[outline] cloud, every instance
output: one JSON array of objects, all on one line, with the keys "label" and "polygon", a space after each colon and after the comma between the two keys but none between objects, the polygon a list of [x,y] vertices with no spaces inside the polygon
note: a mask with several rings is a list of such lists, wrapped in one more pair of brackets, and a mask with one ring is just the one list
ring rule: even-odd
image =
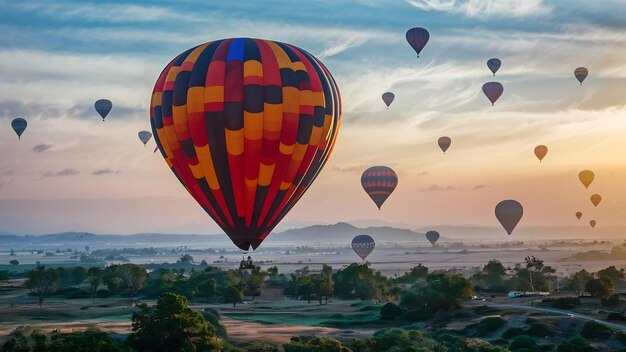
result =
[{"label": "cloud", "polygon": [[71,176],[78,175],[79,171],[75,169],[71,168],[67,168],[57,172],[53,172],[49,171],[46,172],[41,176],[46,177],[56,177]]},{"label": "cloud", "polygon": [[50,149],[55,145],[52,144],[39,144],[35,146],[31,149],[35,152],[40,153]]},{"label": "cloud", "polygon": [[488,185],[480,184],[481,185],[476,185],[476,186],[471,189],[473,190],[478,190],[490,187],[492,186]]},{"label": "cloud", "polygon": [[416,175],[417,177],[424,176],[428,175],[430,173],[427,171],[424,171],[420,172]]},{"label": "cloud", "polygon": [[417,8],[426,11],[437,11],[444,12],[459,13],[467,17],[476,18],[496,17],[511,18],[532,16],[545,15],[552,12],[552,8],[544,4],[542,0],[407,0],[408,3]]},{"label": "cloud", "polygon": [[105,169],[99,169],[94,171],[94,172],[91,174],[96,176],[103,175],[111,174],[115,173],[119,173],[119,171],[115,171],[108,168],[103,168]]},{"label": "cloud", "polygon": [[5,170],[7,171],[0,172],[0,175],[7,176],[15,174],[15,170]]},{"label": "cloud", "polygon": [[452,186],[451,185],[444,187],[440,186],[436,184],[434,184],[427,188],[423,189],[422,188],[422,192],[431,192],[446,191],[450,191],[459,189],[458,187]]}]

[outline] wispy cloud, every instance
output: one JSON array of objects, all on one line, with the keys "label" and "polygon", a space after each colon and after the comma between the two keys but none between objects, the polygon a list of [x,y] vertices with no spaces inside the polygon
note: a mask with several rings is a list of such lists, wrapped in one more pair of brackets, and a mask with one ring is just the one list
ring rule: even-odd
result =
[{"label": "wispy cloud", "polygon": [[38,153],[40,153],[48,150],[54,147],[54,145],[52,144],[38,144],[32,148],[32,150]]},{"label": "wispy cloud", "polygon": [[511,18],[544,15],[551,13],[552,8],[544,3],[543,0],[407,0],[408,3],[419,9],[427,11],[441,11],[464,14],[464,16],[476,18],[497,17]]},{"label": "wispy cloud", "polygon": [[79,171],[75,169],[71,168],[67,168],[57,172],[47,171],[41,176],[46,177],[58,177],[71,176],[78,175]]},{"label": "wispy cloud", "polygon": [[424,176],[428,175],[430,173],[427,171],[423,171],[418,173],[417,173],[416,177],[417,175],[417,177]]},{"label": "wispy cloud", "polygon": [[430,192],[447,191],[451,191],[459,189],[458,187],[449,185],[444,187],[445,186],[440,186],[436,184],[434,184],[428,187],[429,188],[422,189],[422,192]]},{"label": "wispy cloud", "polygon": [[111,169],[107,168],[103,168],[105,169],[99,169],[94,171],[92,174],[93,175],[97,176],[111,174],[115,173],[119,173],[119,171],[115,171]]}]

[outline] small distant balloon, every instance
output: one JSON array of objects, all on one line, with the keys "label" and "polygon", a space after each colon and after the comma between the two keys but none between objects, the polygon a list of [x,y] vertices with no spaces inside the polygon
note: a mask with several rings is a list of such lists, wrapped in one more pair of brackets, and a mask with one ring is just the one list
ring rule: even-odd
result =
[{"label": "small distant balloon", "polygon": [[25,119],[21,118],[16,118],[12,120],[11,125],[13,129],[17,135],[19,141],[21,138],[21,136],[27,127],[27,122]]},{"label": "small distant balloon", "polygon": [[431,231],[426,232],[425,236],[432,245],[433,245],[433,247],[440,237],[440,234],[436,231],[431,230]]},{"label": "small distant balloon", "polygon": [[487,61],[487,65],[489,69],[490,69],[494,76],[501,66],[501,60],[500,60],[497,58],[492,58]]},{"label": "small distant balloon", "polygon": [[596,221],[594,220],[590,220],[590,221],[589,223],[592,228],[594,228],[596,225]]},{"label": "small distant balloon", "polygon": [[112,103],[110,100],[104,99],[100,99],[96,101],[94,105],[95,109],[99,114],[104,122],[105,118],[111,110],[112,108]]},{"label": "small distant balloon", "polygon": [[451,144],[451,138],[446,136],[445,136],[438,138],[438,144],[440,148],[443,151],[444,155],[446,151],[447,151]]},{"label": "small distant balloon", "polygon": [[548,151],[548,148],[544,145],[539,145],[535,147],[534,152],[534,153],[541,163],[542,160],[546,155]]},{"label": "small distant balloon", "polygon": [[417,27],[409,29],[406,33],[406,40],[416,52],[418,58],[421,51],[425,46],[428,43],[430,35],[428,31],[423,28]]},{"label": "small distant balloon", "polygon": [[598,194],[593,194],[590,199],[593,205],[596,207],[599,205],[602,199],[602,197]]},{"label": "small distant balloon", "polygon": [[358,235],[354,237],[351,243],[352,248],[355,253],[363,260],[373,251],[375,247],[375,241],[371,236],[364,234],[361,235]]},{"label": "small distant balloon", "polygon": [[504,200],[497,204],[495,208],[495,213],[496,217],[500,223],[509,235],[511,234],[521,219],[523,215],[523,209],[522,205],[518,202],[514,200]]},{"label": "small distant balloon", "polygon": [[575,214],[577,218],[577,219],[581,219],[582,215],[583,215],[582,212],[576,212],[576,214]]},{"label": "small distant balloon", "polygon": [[581,85],[588,75],[588,71],[587,68],[583,67],[579,67],[575,69],[574,74],[576,78],[580,83],[580,85]]},{"label": "small distant balloon", "polygon": [[391,168],[384,166],[375,166],[369,168],[363,172],[361,179],[362,187],[374,202],[379,209],[395,189],[398,182],[397,174]]},{"label": "small distant balloon", "polygon": [[148,143],[152,136],[152,133],[144,130],[145,131],[142,131],[138,132],[138,136],[140,140],[144,145],[144,147],[145,147],[147,143]]},{"label": "small distant balloon", "polygon": [[593,181],[595,177],[594,173],[592,171],[588,170],[584,170],[579,173],[579,179],[586,189],[590,186]]},{"label": "small distant balloon", "polygon": [[395,97],[394,93],[390,92],[386,92],[382,94],[382,99],[386,105],[388,108],[395,98]]},{"label": "small distant balloon", "polygon": [[486,82],[482,87],[483,92],[492,104],[492,107],[502,94],[504,90],[504,89],[501,83],[497,82]]}]

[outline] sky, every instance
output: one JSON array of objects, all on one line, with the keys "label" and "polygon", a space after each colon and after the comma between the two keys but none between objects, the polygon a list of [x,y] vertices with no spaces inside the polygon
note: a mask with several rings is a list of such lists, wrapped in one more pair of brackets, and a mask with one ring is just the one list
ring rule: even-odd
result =
[{"label": "sky", "polygon": [[[278,228],[364,219],[416,228],[443,226],[498,226],[492,210],[501,199],[517,199],[526,211],[519,227],[584,225],[592,218],[598,220],[598,227],[626,225],[626,28],[624,0],[585,1],[571,0],[383,0],[249,1],[17,1],[0,0],[0,191],[0,231],[37,234],[66,231],[127,234],[141,232],[218,233],[218,228],[181,186],[158,153],[153,154],[154,140],[145,147],[137,139],[137,132],[149,128],[149,99],[154,84],[163,67],[180,52],[204,42],[231,37],[254,37],[286,42],[305,49],[321,60],[335,77],[342,95],[343,119],[334,153],[311,188]],[[379,212],[360,186],[360,175],[370,165],[388,165],[400,175],[398,187]],[[405,32],[412,27],[427,27],[432,37],[418,60],[405,39]],[[481,85],[494,79],[504,84],[504,93],[493,108],[481,92]],[[104,123],[93,109],[94,100],[107,97],[115,106]],[[14,117],[28,118],[29,126],[19,143],[9,124]],[[593,169],[597,178],[587,191],[576,178],[581,169]],[[585,66],[591,72],[581,87],[573,76],[574,68]],[[444,156],[437,147],[438,137],[450,135],[453,144]],[[495,78],[487,68],[486,60],[497,56],[503,63]],[[550,149],[541,165],[532,152],[541,143]],[[379,96],[389,90],[397,97],[388,110]],[[594,193],[602,194],[602,203],[595,209],[588,198]],[[580,222],[573,216],[577,210],[585,214]]]}]

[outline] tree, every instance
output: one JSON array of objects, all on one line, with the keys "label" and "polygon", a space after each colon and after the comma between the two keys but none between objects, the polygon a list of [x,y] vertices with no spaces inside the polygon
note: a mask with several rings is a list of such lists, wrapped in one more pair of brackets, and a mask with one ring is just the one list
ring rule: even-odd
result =
[{"label": "tree", "polygon": [[583,269],[579,271],[570,275],[567,279],[567,283],[565,287],[567,290],[571,290],[575,292],[580,296],[585,290],[587,283],[593,279],[593,274],[590,273]]},{"label": "tree", "polygon": [[395,304],[391,302],[389,302],[382,306],[382,307],[380,312],[382,321],[383,320],[395,320],[398,315],[402,312],[401,308]]},{"label": "tree", "polygon": [[217,284],[215,279],[209,279],[204,281],[199,284],[198,291],[199,295],[205,298],[209,301],[213,300],[216,294],[217,290]]},{"label": "tree", "polygon": [[278,276],[278,268],[275,266],[274,266],[267,269],[267,273],[269,278],[275,280]]},{"label": "tree", "polygon": [[97,291],[98,288],[102,280],[102,270],[98,267],[90,267],[87,272],[87,279],[90,285],[90,291],[92,299],[92,302],[95,302],[95,298]]},{"label": "tree", "polygon": [[600,278],[606,278],[611,280],[614,286],[619,286],[623,285],[625,280],[625,276],[624,269],[618,269],[614,266],[610,266],[597,272],[597,276]]},{"label": "tree", "polygon": [[81,266],[78,266],[73,268],[71,274],[72,280],[74,285],[78,285],[85,281],[87,277],[87,269]]},{"label": "tree", "polygon": [[445,273],[435,273],[429,275],[426,283],[419,283],[414,285],[401,295],[400,305],[410,310],[423,309],[425,314],[432,313],[444,309],[454,308],[460,306],[460,300],[471,298],[474,294],[473,287],[470,281],[459,275],[453,275]]},{"label": "tree", "polygon": [[194,262],[194,261],[193,257],[189,254],[183,254],[178,261],[178,263],[183,264],[190,264]]},{"label": "tree", "polygon": [[420,280],[426,280],[428,273],[428,268],[424,266],[421,263],[416,266],[410,269],[410,271],[399,277],[396,279],[396,283],[411,284],[415,283]]},{"label": "tree", "polygon": [[10,265],[15,266],[19,265],[19,261],[14,259],[9,261]]},{"label": "tree", "polygon": [[491,259],[487,264],[483,266],[482,270],[474,275],[473,275],[472,279],[477,286],[487,291],[492,292],[502,292],[506,291],[505,283],[503,278],[507,277],[506,276],[506,270],[500,261],[495,259]]},{"label": "tree", "polygon": [[47,269],[43,266],[39,266],[34,269],[27,272],[27,280],[25,284],[33,294],[37,295],[39,306],[42,308],[45,296],[54,292],[58,286],[59,280],[57,271],[53,269]]},{"label": "tree", "polygon": [[252,297],[253,302],[256,296],[260,296],[262,286],[265,280],[267,273],[259,269],[261,268],[257,266],[252,269],[249,273],[246,280],[246,293]]},{"label": "tree", "polygon": [[315,297],[315,287],[313,283],[311,282],[310,278],[307,277],[304,281],[297,286],[297,295],[304,300],[307,300],[310,305],[311,300]]},{"label": "tree", "polygon": [[609,278],[605,277],[600,277],[602,278],[593,279],[588,282],[585,288],[585,290],[591,294],[592,296],[602,298],[600,299],[606,300],[613,296],[614,292],[614,288],[613,283]]},{"label": "tree", "polygon": [[118,266],[116,271],[122,283],[127,287],[129,295],[129,302],[131,305],[134,300],[135,294],[142,288],[145,281],[147,277],[147,273],[145,269],[134,264],[123,264]]},{"label": "tree", "polygon": [[236,304],[242,300],[243,300],[243,291],[235,286],[231,285],[227,287],[223,296],[223,297],[227,303],[231,303],[233,304],[233,308],[236,308]]},{"label": "tree", "polygon": [[128,345],[141,351],[157,352],[176,351],[223,351],[223,341],[216,336],[215,329],[212,325],[208,324],[201,313],[194,310],[188,306],[186,298],[173,293],[165,293],[159,297],[156,306],[150,307],[144,304],[140,305],[140,311],[132,313],[132,332],[125,341]]},{"label": "tree", "polygon": [[543,261],[533,256],[527,256],[524,263],[524,267],[516,267],[516,273],[515,278],[517,289],[525,291],[550,291],[551,288],[551,284],[546,275],[556,272],[551,266],[545,266]]},{"label": "tree", "polygon": [[330,338],[323,338],[312,336],[292,336],[290,342],[284,345],[283,346],[285,352],[352,352],[352,350],[337,340]]}]

